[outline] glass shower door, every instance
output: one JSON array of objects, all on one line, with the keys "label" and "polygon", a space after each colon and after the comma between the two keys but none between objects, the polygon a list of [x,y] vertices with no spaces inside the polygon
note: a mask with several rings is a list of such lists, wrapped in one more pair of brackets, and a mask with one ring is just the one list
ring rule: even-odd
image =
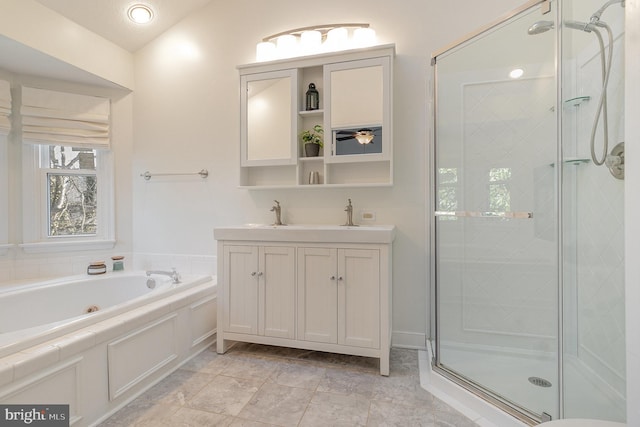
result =
[{"label": "glass shower door", "polygon": [[436,56],[434,68],[436,85],[435,102],[434,180],[435,184],[436,354],[435,367],[470,388],[475,388],[503,406],[516,407],[531,419],[540,420],[545,412],[556,419],[558,412],[558,189],[558,158],[556,53],[555,30],[544,37],[535,37],[538,32],[554,29],[554,11],[543,14],[539,5],[517,12],[507,20]]}]

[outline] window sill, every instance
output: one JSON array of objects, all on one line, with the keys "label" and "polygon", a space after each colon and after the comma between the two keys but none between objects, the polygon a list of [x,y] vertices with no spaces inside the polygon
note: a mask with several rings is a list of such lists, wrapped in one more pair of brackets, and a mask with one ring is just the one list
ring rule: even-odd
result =
[{"label": "window sill", "polygon": [[48,242],[26,243],[17,245],[26,253],[36,253],[59,252],[85,250],[91,250],[110,249],[114,248],[116,241],[114,240],[94,240],[90,241],[66,241]]}]

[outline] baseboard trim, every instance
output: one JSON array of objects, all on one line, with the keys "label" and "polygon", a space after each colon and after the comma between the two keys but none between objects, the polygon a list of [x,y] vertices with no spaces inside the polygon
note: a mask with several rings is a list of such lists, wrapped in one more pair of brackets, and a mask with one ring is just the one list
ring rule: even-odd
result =
[{"label": "baseboard trim", "polygon": [[408,332],[400,331],[392,331],[392,347],[399,348],[403,348],[421,350],[426,350],[426,335],[423,333]]}]

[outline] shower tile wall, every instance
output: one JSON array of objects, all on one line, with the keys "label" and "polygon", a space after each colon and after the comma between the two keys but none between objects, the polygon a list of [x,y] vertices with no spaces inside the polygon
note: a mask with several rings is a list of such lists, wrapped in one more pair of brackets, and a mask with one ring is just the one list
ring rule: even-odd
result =
[{"label": "shower tile wall", "polygon": [[[576,305],[574,323],[578,332],[575,347],[566,349],[570,355],[575,356],[578,367],[595,374],[602,387],[611,387],[611,393],[623,400],[625,385],[624,237],[624,181],[615,179],[605,166],[598,167],[590,163],[565,167],[566,174],[574,174],[575,185],[564,189],[576,203],[575,246],[576,271],[575,276],[575,301],[567,301]],[[601,91],[601,65],[595,38],[587,34],[581,37],[590,37],[592,42],[576,56],[576,96],[590,96],[591,100],[574,108],[576,141],[575,154],[578,158],[590,159],[589,142],[593,119]],[[612,26],[617,37],[614,46],[614,57],[607,95],[609,123],[609,150],[619,142],[623,142],[624,128],[623,106],[624,102],[623,39],[620,29],[622,25],[609,16],[607,20]],[[601,156],[603,139],[601,122],[596,142],[596,155]]]}]

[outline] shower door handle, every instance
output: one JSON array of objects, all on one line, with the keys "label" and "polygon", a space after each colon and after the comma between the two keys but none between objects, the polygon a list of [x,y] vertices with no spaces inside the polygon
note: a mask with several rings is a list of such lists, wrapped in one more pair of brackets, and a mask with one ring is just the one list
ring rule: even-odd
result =
[{"label": "shower door handle", "polygon": [[433,214],[437,217],[461,217],[484,218],[497,218],[520,219],[529,219],[533,218],[533,212],[515,212],[511,211],[507,212],[489,212],[467,211],[437,211]]}]

